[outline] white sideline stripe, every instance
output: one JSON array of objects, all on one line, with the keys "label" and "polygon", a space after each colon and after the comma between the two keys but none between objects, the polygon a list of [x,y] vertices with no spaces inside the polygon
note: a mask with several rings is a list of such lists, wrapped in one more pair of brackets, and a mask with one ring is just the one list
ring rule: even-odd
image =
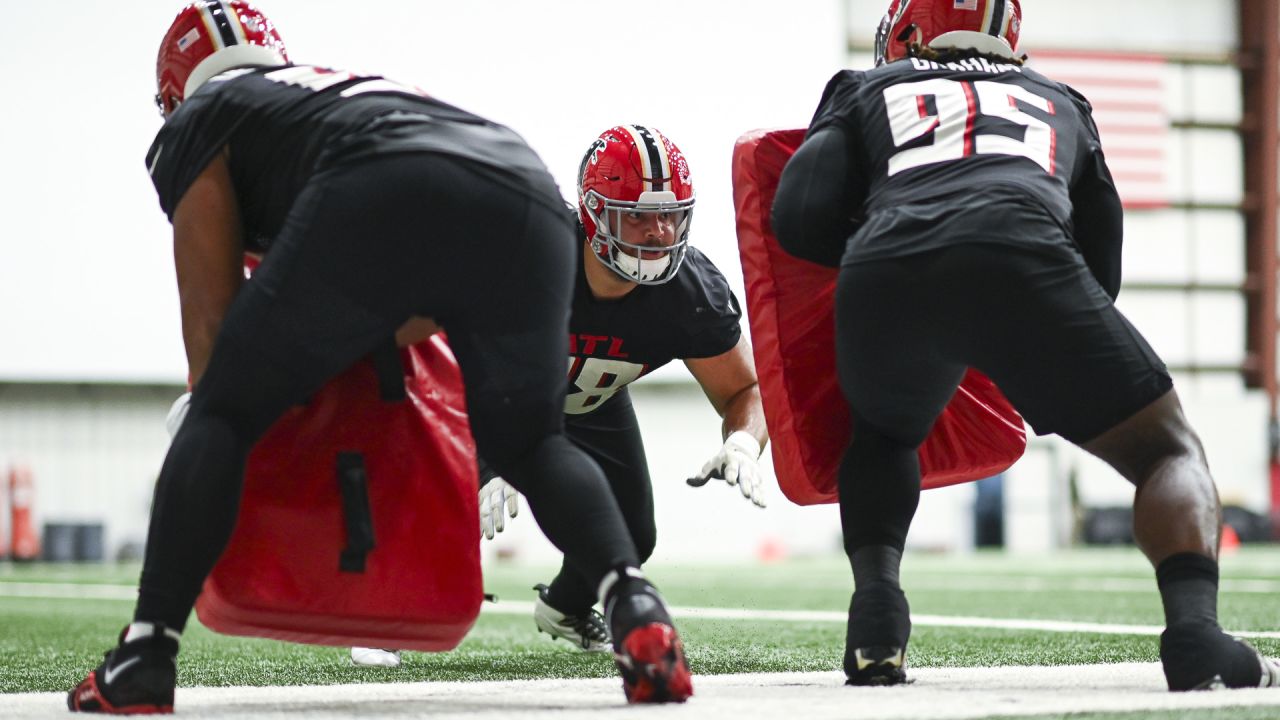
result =
[{"label": "white sideline stripe", "polygon": [[137,586],[130,586],[105,584],[53,583],[28,583],[0,581],[0,597],[59,599],[136,600],[138,595]]},{"label": "white sideline stripe", "polygon": [[[376,683],[298,687],[178,688],[175,709],[181,718],[270,718],[320,720],[357,717],[416,718],[621,720],[651,717],[688,719],[725,718],[760,720],[800,715],[806,720],[846,720],[854,716],[883,720],[970,720],[1014,716],[1062,716],[1088,713],[1155,712],[1161,717],[1194,717],[1207,708],[1280,706],[1280,689],[1190,693],[1167,693],[1158,663],[1127,663],[1121,664],[1047,667],[959,668],[910,669],[914,684],[891,688],[857,688],[845,686],[840,672],[771,673],[695,676],[695,696],[686,704],[645,710],[626,706],[617,678],[598,679],[454,682]],[[66,717],[64,693],[28,693],[2,696],[0,717]]]},{"label": "white sideline stripe", "polygon": [[[1150,625],[1130,625],[1065,621],[912,614],[913,625],[923,626],[980,628],[1069,633],[1159,635],[1163,627]],[[137,589],[130,586],[97,584],[45,583],[22,583],[0,582],[0,597],[63,599],[136,600]],[[847,612],[841,611],[745,609],[672,606],[671,611],[675,617],[717,620],[761,620],[765,621],[843,623],[847,621]],[[534,603],[523,601],[500,601],[482,605],[482,613],[508,615],[532,615]],[[1280,631],[1230,631],[1234,635],[1245,638],[1280,639]]]}]

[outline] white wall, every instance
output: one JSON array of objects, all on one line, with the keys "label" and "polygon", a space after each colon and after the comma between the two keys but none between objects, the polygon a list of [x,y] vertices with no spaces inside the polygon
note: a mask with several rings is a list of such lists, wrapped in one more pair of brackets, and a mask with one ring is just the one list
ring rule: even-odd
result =
[{"label": "white wall", "polygon": [[[259,5],[276,23],[295,60],[386,74],[424,88],[438,97],[513,126],[542,155],[564,191],[572,194],[580,155],[599,132],[619,123],[651,124],[665,131],[688,155],[698,196],[693,239],[740,286],[729,177],[733,141],[748,129],[806,124],[826,79],[845,60],[840,0],[806,0],[804,12],[782,11],[776,0],[651,0],[640,5],[595,0],[424,2],[400,0],[263,0]],[[5,4],[5,26],[17,29],[0,47],[0,71],[6,79],[0,142],[0,380],[95,380],[181,382],[185,377],[167,227],[144,169],[143,156],[161,122],[153,104],[155,52],[181,0],[131,0],[127,4],[69,0]]]}]

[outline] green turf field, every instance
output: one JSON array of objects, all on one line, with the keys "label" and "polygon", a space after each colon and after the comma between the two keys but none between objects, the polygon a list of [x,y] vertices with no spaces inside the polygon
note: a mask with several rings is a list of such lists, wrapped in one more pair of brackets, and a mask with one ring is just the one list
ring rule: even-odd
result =
[{"label": "green turf field", "polygon": [[[179,680],[181,686],[282,685],[535,678],[610,677],[615,671],[608,655],[582,655],[535,632],[532,619],[522,614],[484,614],[457,651],[439,654],[406,653],[403,667],[391,670],[352,667],[345,650],[215,635],[194,622],[184,638]],[[1162,616],[1151,570],[1135,549],[1072,551],[1048,557],[1020,558],[997,554],[907,556],[903,580],[914,614],[1147,625],[1160,625]],[[33,583],[133,586],[137,566],[0,565],[0,692],[62,691],[74,685],[100,658],[132,611],[129,599],[16,598],[4,588]],[[721,608],[843,611],[853,585],[843,557],[747,566],[654,566],[649,571],[673,606]],[[1157,643],[1155,636],[926,626],[916,626],[910,656],[912,667],[967,667],[1156,661]],[[836,670],[840,666],[844,628],[840,622],[808,621],[683,619],[677,618],[695,674],[780,671]],[[1223,560],[1222,620],[1230,630],[1280,631],[1280,548],[1248,548]],[[551,569],[496,565],[486,575],[486,589],[503,600],[532,601],[532,584],[550,579]],[[1252,641],[1266,653],[1280,656],[1280,640],[1264,638]],[[1147,716],[1071,715],[1074,720]],[[1202,717],[1272,717],[1238,713]]]}]

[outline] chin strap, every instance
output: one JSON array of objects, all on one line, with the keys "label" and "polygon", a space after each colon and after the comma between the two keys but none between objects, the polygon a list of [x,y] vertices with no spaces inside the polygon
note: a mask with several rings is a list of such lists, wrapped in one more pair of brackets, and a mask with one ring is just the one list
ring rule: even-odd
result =
[{"label": "chin strap", "polygon": [[[634,257],[615,249],[613,256],[615,266],[619,268],[623,274],[635,280],[643,282],[651,282],[659,278],[666,272],[670,265],[671,259],[669,254],[665,254],[658,258],[648,259],[642,259]],[[656,266],[656,270],[650,269]]]}]

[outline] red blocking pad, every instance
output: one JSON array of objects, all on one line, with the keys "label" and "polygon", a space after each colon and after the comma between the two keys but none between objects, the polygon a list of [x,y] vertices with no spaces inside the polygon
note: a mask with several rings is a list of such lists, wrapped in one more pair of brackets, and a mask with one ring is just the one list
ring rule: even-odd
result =
[{"label": "red blocking pad", "polygon": [[[783,493],[800,505],[837,502],[837,469],[852,432],[848,409],[837,383],[834,346],[834,298],[837,270],[789,256],[778,244],[770,227],[770,211],[782,169],[803,141],[805,130],[757,131],[744,135],[736,142],[732,167],[739,248],[744,275],[755,361],[770,435],[775,472]],[[989,379],[971,368],[919,451],[924,488],[929,489],[985,478],[1005,470],[1023,454],[1027,442],[1022,418]]]},{"label": "red blocking pad", "polygon": [[439,335],[399,352],[400,368],[391,367],[390,378],[403,369],[404,399],[388,401],[373,360],[362,361],[330,382],[304,407],[293,408],[269,430],[249,458],[239,518],[229,545],[206,582],[196,607],[200,621],[217,632],[317,644],[439,651],[455,648],[474,623],[482,600],[475,449],[468,425],[461,374],[446,341]]}]

